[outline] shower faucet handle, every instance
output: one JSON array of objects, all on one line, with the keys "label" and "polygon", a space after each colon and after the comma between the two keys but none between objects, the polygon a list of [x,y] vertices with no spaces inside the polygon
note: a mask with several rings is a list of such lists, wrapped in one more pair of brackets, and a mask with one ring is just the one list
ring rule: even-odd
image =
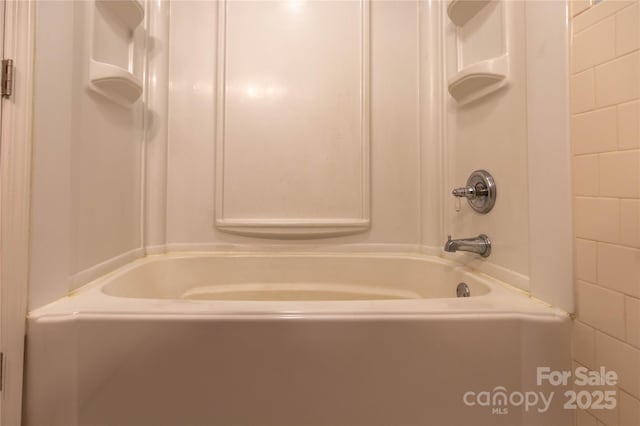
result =
[{"label": "shower faucet handle", "polygon": [[479,197],[486,196],[488,193],[488,189],[486,185],[481,182],[477,182],[474,186],[471,185],[463,187],[456,188],[452,190],[452,194],[456,197],[461,197],[459,198],[465,197],[469,199],[473,199]]},{"label": "shower faucet handle", "polygon": [[470,199],[475,198],[476,194],[476,188],[472,186],[465,186],[467,187],[462,187],[456,188],[452,190],[452,195],[456,197],[462,198],[465,197]]},{"label": "shower faucet handle", "polygon": [[452,195],[459,198],[466,198],[470,206],[478,213],[485,214],[489,212],[494,207],[497,192],[495,183],[492,176],[486,170],[477,170],[472,173],[467,181],[466,186],[456,188],[452,190]]}]

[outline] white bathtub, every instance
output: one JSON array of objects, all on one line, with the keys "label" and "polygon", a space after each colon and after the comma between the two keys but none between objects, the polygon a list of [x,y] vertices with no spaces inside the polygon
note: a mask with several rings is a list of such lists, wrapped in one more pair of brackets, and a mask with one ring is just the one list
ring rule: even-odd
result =
[{"label": "white bathtub", "polygon": [[[508,286],[438,258],[388,254],[284,254],[237,253],[152,256],[130,264],[29,315],[25,405],[26,425],[95,426],[105,425],[126,426],[411,426],[572,425],[572,413],[562,409],[562,389],[539,388],[535,382],[538,365],[566,371],[570,368],[568,316]],[[508,392],[556,392],[551,408],[544,412],[513,405],[502,415],[488,406],[464,404],[474,400],[469,392],[491,391],[501,386]],[[455,298],[458,282],[468,283],[472,297]]]}]

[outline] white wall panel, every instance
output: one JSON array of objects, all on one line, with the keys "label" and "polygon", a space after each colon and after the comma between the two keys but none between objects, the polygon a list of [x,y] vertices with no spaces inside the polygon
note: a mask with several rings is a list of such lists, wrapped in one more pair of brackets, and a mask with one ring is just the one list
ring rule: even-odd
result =
[{"label": "white wall panel", "polygon": [[[508,86],[464,106],[460,106],[447,94],[447,118],[445,196],[445,228],[442,239],[451,234],[453,238],[474,237],[482,233],[487,234],[492,240],[493,248],[490,258],[480,260],[477,256],[460,253],[452,255],[462,261],[522,288],[529,288],[529,205],[528,178],[527,90],[525,22],[524,3],[503,1],[500,8],[486,9],[503,19],[510,63],[510,74]],[[465,200],[461,201],[460,211],[456,211],[457,200],[449,194],[452,188],[465,185],[469,174],[476,169],[485,169],[493,175],[497,185],[497,201],[492,211],[485,215],[474,212]],[[456,27],[444,16],[450,42],[445,51],[449,73],[455,69],[456,50],[453,35]],[[489,17],[479,14],[473,19],[489,19]],[[493,40],[493,34],[487,34],[487,40]]]},{"label": "white wall panel", "polygon": [[[227,89],[237,88],[234,143],[242,136],[242,144],[235,146],[230,158],[231,178],[244,185],[251,198],[230,187],[232,202],[224,214],[237,219],[319,220],[363,217],[365,192],[361,192],[356,177],[363,169],[357,159],[364,159],[362,148],[352,141],[366,141],[360,129],[344,125],[361,126],[357,104],[359,93],[349,95],[345,104],[351,118],[339,117],[331,111],[332,103],[320,106],[320,116],[315,110],[316,106],[303,99],[293,99],[301,88],[293,85],[287,95],[277,99],[268,97],[269,87],[287,88],[286,84],[303,84],[305,76],[276,79],[277,65],[273,71],[254,72],[254,76],[241,78]],[[183,1],[171,3],[171,39],[167,216],[167,243],[170,249],[211,248],[226,244],[264,244],[274,240],[228,234],[215,227],[215,187],[224,185],[215,175],[216,64],[218,40],[218,6],[212,2]],[[419,153],[418,2],[379,1],[371,3],[370,92],[371,224],[367,232],[315,241],[327,243],[374,243],[417,244],[420,238]],[[329,39],[345,43],[337,52],[354,52],[353,58],[345,59],[345,90],[362,82],[361,71],[354,65],[361,62],[361,23],[362,5],[358,2],[345,2],[343,24],[331,22],[320,40],[306,42],[321,46]],[[293,132],[284,140],[271,136],[265,141],[263,133],[245,128],[268,125],[267,116],[280,131],[288,131],[287,123],[299,135],[302,127],[314,122],[318,131],[300,138]],[[293,31],[299,23],[312,24],[316,21],[296,21],[287,8],[323,2],[285,2],[279,12],[291,22],[278,25]],[[323,53],[310,61],[323,69],[313,74],[314,79],[328,77]],[[274,105],[282,105],[291,105],[286,122],[268,110]],[[272,185],[261,189],[265,175]],[[305,47],[303,58],[315,54]],[[285,142],[291,146],[291,151],[280,149]],[[326,12],[337,6],[329,1]],[[318,25],[328,16],[320,14]],[[297,109],[305,107],[307,114]],[[255,134],[261,139],[249,139]],[[297,43],[287,38],[286,43]]]},{"label": "white wall panel", "polygon": [[230,1],[219,3],[218,92],[216,170],[216,225],[222,229],[249,234],[267,234],[281,237],[303,234],[308,235],[365,230],[369,222],[369,23],[368,2],[314,1]]},{"label": "white wall panel", "polygon": [[124,108],[88,90],[89,44],[87,16],[94,2],[39,2],[37,6],[34,108],[33,173],[31,259],[28,307],[32,309],[64,296],[72,289],[142,254],[140,217],[141,211],[141,158],[143,135],[143,104],[139,101],[130,108]]}]

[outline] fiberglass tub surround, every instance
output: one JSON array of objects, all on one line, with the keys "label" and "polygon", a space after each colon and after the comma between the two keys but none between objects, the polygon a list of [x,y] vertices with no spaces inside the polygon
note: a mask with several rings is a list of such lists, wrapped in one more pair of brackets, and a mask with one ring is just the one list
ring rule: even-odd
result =
[{"label": "fiberglass tub surround", "polygon": [[[566,128],[544,115],[567,86],[534,69],[565,63],[559,34],[566,30],[560,3],[493,0],[477,2],[319,1],[129,1],[121,2],[38,2],[36,47],[43,53],[66,47],[59,55],[37,55],[34,199],[25,410],[25,426],[512,426],[571,425],[572,417],[557,397],[549,407],[513,405],[498,414],[485,404],[469,403],[464,395],[515,392],[562,393],[563,388],[536,385],[536,369],[569,370],[569,315],[572,306],[568,243],[562,176],[540,158],[560,158]],[[50,79],[84,74],[88,79]]]},{"label": "fiberglass tub surround", "polygon": [[[463,406],[462,395],[469,391],[493,390],[497,385],[513,390],[550,390],[535,386],[535,366],[542,365],[563,369],[570,367],[565,337],[569,324],[567,315],[504,284],[443,259],[421,255],[348,253],[230,253],[165,255],[140,260],[90,284],[69,296],[31,313],[29,322],[32,375],[28,376],[27,424],[148,426],[155,425],[349,425],[430,424],[535,425],[541,419],[563,422],[569,413],[554,404],[545,413],[514,408],[509,416],[492,416],[489,410]],[[471,297],[456,297],[456,286],[463,281],[469,286]]]},{"label": "fiberglass tub surround", "polygon": [[[249,254],[231,254],[183,256],[151,258],[134,268],[128,273],[122,274],[103,287],[102,291],[109,296],[160,299],[196,299],[248,301],[257,300],[291,300],[310,301],[326,300],[425,299],[455,297],[455,286],[450,285],[456,280],[464,278],[463,272],[454,270],[445,262],[426,262],[399,255],[333,254]],[[471,288],[473,295],[482,295],[488,292],[487,286],[472,281]],[[429,285],[425,285],[424,276],[430,276]]]},{"label": "fiberglass tub surround", "polygon": [[[34,318],[41,314],[109,312],[118,313],[208,313],[213,308],[216,313],[263,313],[277,315],[292,313],[386,313],[400,315],[415,311],[446,314],[452,309],[468,313],[472,311],[496,313],[497,301],[506,302],[501,305],[503,313],[548,313],[546,306],[540,302],[530,303],[525,293],[450,261],[439,258],[422,255],[359,253],[238,253],[152,255],[128,265],[54,303],[32,313]],[[461,282],[468,285],[472,301],[457,297],[456,288]]]}]

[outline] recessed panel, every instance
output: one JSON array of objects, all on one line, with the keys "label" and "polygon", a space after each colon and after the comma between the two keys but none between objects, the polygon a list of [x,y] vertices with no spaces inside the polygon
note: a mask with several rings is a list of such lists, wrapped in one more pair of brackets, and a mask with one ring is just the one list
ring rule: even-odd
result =
[{"label": "recessed panel", "polygon": [[366,3],[335,1],[231,1],[221,6],[218,102],[216,217],[218,227],[229,230],[277,235],[335,232],[348,231],[353,226],[359,230],[368,225],[368,182],[369,178],[368,117],[368,10]]}]

